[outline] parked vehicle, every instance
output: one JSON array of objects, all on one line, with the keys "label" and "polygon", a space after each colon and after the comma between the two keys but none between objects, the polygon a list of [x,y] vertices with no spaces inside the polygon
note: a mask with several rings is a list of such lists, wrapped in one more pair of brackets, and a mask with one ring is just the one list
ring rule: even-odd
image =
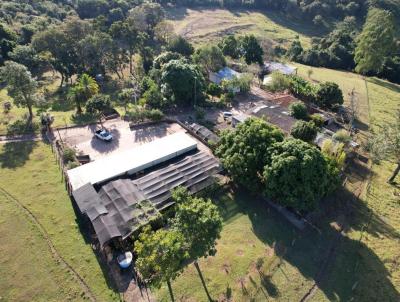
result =
[{"label": "parked vehicle", "polygon": [[231,117],[232,117],[233,114],[230,112],[223,112],[223,117],[225,120]]},{"label": "parked vehicle", "polygon": [[106,129],[102,128],[104,129],[100,129],[95,132],[95,137],[99,139],[104,141],[109,142],[113,139],[113,135]]}]

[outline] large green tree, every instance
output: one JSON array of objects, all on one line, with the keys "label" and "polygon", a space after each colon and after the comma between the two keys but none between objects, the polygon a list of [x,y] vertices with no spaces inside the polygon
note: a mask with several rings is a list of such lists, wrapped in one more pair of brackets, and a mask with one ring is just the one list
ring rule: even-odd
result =
[{"label": "large green tree", "polygon": [[219,71],[222,67],[226,66],[226,60],[220,48],[216,46],[212,45],[206,45],[201,47],[196,50],[193,56],[193,61],[202,67],[208,75],[212,72]]},{"label": "large green tree", "polygon": [[395,21],[393,15],[388,11],[375,8],[371,8],[368,13],[368,15],[362,31],[357,40],[357,45],[355,51],[356,72],[363,73],[374,72],[376,73],[381,71],[385,58],[395,52]]},{"label": "large green tree", "polygon": [[137,256],[137,259],[135,264],[143,279],[156,287],[160,287],[163,282],[166,282],[168,286],[172,301],[174,301],[174,298],[171,285],[171,280],[175,279],[180,273],[183,267],[184,261],[189,257],[185,249],[185,239],[181,232],[174,230],[169,230],[161,229],[153,233],[150,228],[146,228],[139,236],[139,240],[135,242],[134,249]]},{"label": "large green tree", "polygon": [[195,104],[202,99],[205,87],[204,82],[204,77],[196,65],[190,64],[183,60],[172,60],[163,66],[162,70],[161,81],[166,97],[170,92],[175,103],[184,105]]},{"label": "large green tree", "polygon": [[240,38],[240,48],[242,55],[244,58],[247,64],[256,63],[257,63],[262,66],[263,62],[263,56],[264,52],[257,39],[254,35],[246,35]]},{"label": "large green tree", "polygon": [[13,98],[15,105],[20,106],[27,107],[29,112],[29,121],[32,121],[33,117],[33,106],[37,99],[37,92],[38,84],[36,80],[32,77],[30,72],[27,67],[18,63],[10,61],[6,61],[5,65],[0,68],[0,79],[7,83],[7,91],[9,95]]},{"label": "large green tree", "polygon": [[263,170],[264,166],[269,162],[271,153],[270,148],[274,143],[283,141],[284,136],[281,130],[261,119],[251,117],[237,126],[235,130],[229,130],[222,133],[220,142],[215,152],[220,158],[224,167],[236,181],[256,192],[260,189]]},{"label": "large green tree", "polygon": [[206,200],[202,198],[190,196],[187,190],[183,187],[179,187],[172,192],[172,198],[177,203],[176,210],[176,214],[172,224],[174,228],[182,233],[188,246],[188,253],[190,258],[194,260],[194,264],[202,281],[203,286],[210,301],[212,300],[208,291],[198,263],[197,259],[211,255],[215,255],[216,251],[216,240],[220,237],[220,233],[222,229],[222,219],[219,213],[217,206],[212,203],[210,199]]},{"label": "large green tree", "polygon": [[327,162],[322,154],[316,147],[297,139],[286,139],[288,140],[274,144],[270,163],[265,166],[264,173],[265,194],[276,202],[295,209],[305,211],[314,209],[317,205],[319,200],[329,192],[332,188],[332,177],[337,177],[333,174],[331,177]]}]

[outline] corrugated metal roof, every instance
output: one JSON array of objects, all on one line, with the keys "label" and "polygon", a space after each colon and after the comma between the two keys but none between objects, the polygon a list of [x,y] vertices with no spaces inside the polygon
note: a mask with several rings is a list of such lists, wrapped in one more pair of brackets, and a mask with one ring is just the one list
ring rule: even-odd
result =
[{"label": "corrugated metal roof", "polygon": [[[189,155],[165,167],[159,169],[135,180],[125,179],[120,179],[110,182],[102,187],[97,194],[92,185],[88,184],[74,191],[73,195],[82,213],[86,213],[91,221],[101,245],[103,245],[111,239],[117,237],[125,238],[141,226],[145,224],[158,215],[158,211],[171,205],[174,203],[170,200],[171,190],[179,186],[185,186],[191,193],[195,193],[211,184],[213,181],[212,175],[218,173],[221,169],[219,162],[212,156],[204,152],[198,152],[192,155]],[[148,201],[148,206],[143,205],[144,201]]]},{"label": "corrugated metal roof", "polygon": [[131,175],[185,153],[189,151],[197,149],[197,142],[189,136],[183,132],[179,132],[129,150],[111,155],[67,171],[70,183],[74,191],[88,183],[93,185],[126,174]]}]

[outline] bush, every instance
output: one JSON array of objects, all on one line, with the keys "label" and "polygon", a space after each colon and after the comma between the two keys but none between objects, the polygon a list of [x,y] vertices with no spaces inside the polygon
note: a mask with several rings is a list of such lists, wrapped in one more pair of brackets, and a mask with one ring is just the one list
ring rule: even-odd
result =
[{"label": "bush", "polygon": [[291,88],[291,82],[289,78],[281,73],[277,71],[276,71],[271,74],[272,80],[270,81],[272,82],[267,85],[267,89],[273,92],[283,91]]},{"label": "bush", "polygon": [[222,92],[222,88],[218,85],[214,83],[211,82],[208,86],[206,92],[208,94],[212,96],[216,96],[218,97],[220,96]]},{"label": "bush", "polygon": [[316,102],[316,86],[306,80],[298,76],[290,76],[290,90],[293,95],[297,97],[301,100],[307,102]]},{"label": "bush", "polygon": [[164,118],[164,114],[158,109],[153,109],[149,110],[142,107],[136,106],[131,110],[126,113],[126,117],[131,121],[135,123],[142,122],[146,120],[155,121],[159,121],[163,119]]},{"label": "bush", "polygon": [[195,109],[195,118],[198,120],[203,120],[205,116],[205,110],[203,108],[199,107],[196,106]]},{"label": "bush", "polygon": [[290,112],[290,115],[297,119],[306,120],[308,117],[308,111],[306,105],[302,102],[298,102],[290,104],[289,108]]},{"label": "bush", "polygon": [[80,163],[76,161],[71,161],[67,163],[67,169],[69,170],[80,166]]},{"label": "bush", "polygon": [[315,113],[310,116],[310,120],[313,121],[316,126],[316,127],[320,128],[323,127],[324,123],[324,118],[319,114]]},{"label": "bush", "polygon": [[86,112],[93,114],[96,113],[103,113],[108,111],[112,108],[110,98],[108,95],[100,94],[94,96],[89,99],[86,105]]},{"label": "bush", "polygon": [[291,135],[295,138],[300,139],[306,142],[311,142],[315,139],[318,132],[318,129],[312,121],[310,122],[299,120],[294,125],[291,130]]},{"label": "bush", "polygon": [[75,150],[71,148],[66,147],[63,151],[63,160],[65,164],[68,164],[70,162],[74,162],[76,159]]},{"label": "bush", "polygon": [[316,100],[318,104],[322,107],[330,109],[337,107],[339,105],[343,104],[344,99],[343,98],[343,94],[341,90],[337,84],[333,82],[327,82],[320,84],[316,92]]},{"label": "bush", "polygon": [[344,129],[341,129],[334,134],[332,138],[336,141],[340,143],[346,144],[350,142],[351,141],[351,137],[348,132]]}]

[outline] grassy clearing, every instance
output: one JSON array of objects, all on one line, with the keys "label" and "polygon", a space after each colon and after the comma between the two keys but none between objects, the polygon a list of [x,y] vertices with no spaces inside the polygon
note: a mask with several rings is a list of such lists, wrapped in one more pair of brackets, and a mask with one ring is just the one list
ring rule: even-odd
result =
[{"label": "grassy clearing", "polygon": [[192,42],[196,44],[202,44],[220,40],[227,34],[253,34],[262,39],[271,40],[275,42],[286,44],[286,45],[298,36],[305,47],[310,45],[310,37],[321,34],[317,28],[304,24],[303,22],[294,20],[274,12],[264,12],[252,10],[244,10],[238,9],[234,10],[222,9],[211,9],[209,8],[203,9],[173,8],[167,10],[167,18],[172,22],[177,33],[186,37]]},{"label": "grassy clearing", "polygon": [[1,298],[5,301],[64,301],[68,300],[79,301],[83,300],[80,295],[82,289],[73,280],[69,274],[56,263],[52,256],[46,243],[38,229],[30,222],[20,208],[0,194],[0,236],[2,239],[2,243],[0,247],[0,286]]},{"label": "grassy clearing", "polygon": [[[30,209],[47,231],[55,247],[63,257],[82,277],[100,301],[113,301],[118,300],[117,294],[110,288],[100,267],[97,259],[89,243],[85,239],[77,219],[71,202],[64,188],[64,183],[49,146],[38,142],[27,142],[25,143],[8,143],[0,146],[0,182],[2,187],[12,194],[23,204]],[[48,262],[46,254],[40,260],[39,253],[48,251],[39,240],[36,246],[30,242],[35,239],[29,240],[30,261],[37,263],[38,266],[25,266],[26,276],[41,274],[44,270],[40,271],[40,266],[44,261]],[[22,238],[26,238],[32,231],[29,226],[24,230],[23,223],[28,224],[22,220],[21,227],[19,231],[23,237],[10,243],[2,253],[10,255],[17,253],[23,254],[28,245],[22,243]],[[51,293],[60,295],[60,300],[67,300],[70,294],[63,296],[63,291],[59,292],[56,287],[53,291],[51,282],[41,282],[39,290],[43,290],[43,296],[39,295],[37,301],[47,301],[46,295]],[[7,275],[7,284],[19,284],[25,281],[22,274]],[[50,262],[48,278],[53,278],[53,267],[54,269],[54,279],[60,278],[60,272]],[[3,229],[1,225],[2,234],[9,236],[14,235],[14,229]],[[69,286],[76,289],[77,284],[72,285],[66,281],[65,291]],[[8,266],[15,265],[7,261]]]},{"label": "grassy clearing", "polygon": [[[359,235],[368,217],[361,217],[352,223],[353,236],[343,236],[334,229],[339,221],[343,220],[342,213],[351,217],[348,210],[348,203],[352,203],[352,211],[359,213],[367,211],[364,203],[354,197],[347,189],[343,189],[332,198],[326,200],[325,206],[318,214],[316,225],[320,232],[310,229],[300,232],[294,229],[281,215],[270,209],[261,201],[254,199],[244,192],[222,192],[211,197],[219,206],[225,220],[221,238],[218,243],[216,256],[200,260],[200,266],[212,297],[219,300],[246,301],[298,301],[310,290],[317,278],[318,290],[312,301],[367,301],[369,297],[373,301],[385,296],[387,301],[396,301],[398,293],[392,284],[391,277],[383,262],[365,242],[358,243]],[[189,265],[182,274],[173,282],[172,287],[178,301],[205,301],[206,297],[199,278],[193,265]],[[371,227],[375,233],[378,229],[391,234],[393,230],[376,216]],[[169,297],[167,287],[155,291],[156,297],[161,301],[168,301]],[[319,273],[324,265],[327,257],[331,260],[322,277]],[[262,263],[261,268],[257,269],[257,263]]]}]

